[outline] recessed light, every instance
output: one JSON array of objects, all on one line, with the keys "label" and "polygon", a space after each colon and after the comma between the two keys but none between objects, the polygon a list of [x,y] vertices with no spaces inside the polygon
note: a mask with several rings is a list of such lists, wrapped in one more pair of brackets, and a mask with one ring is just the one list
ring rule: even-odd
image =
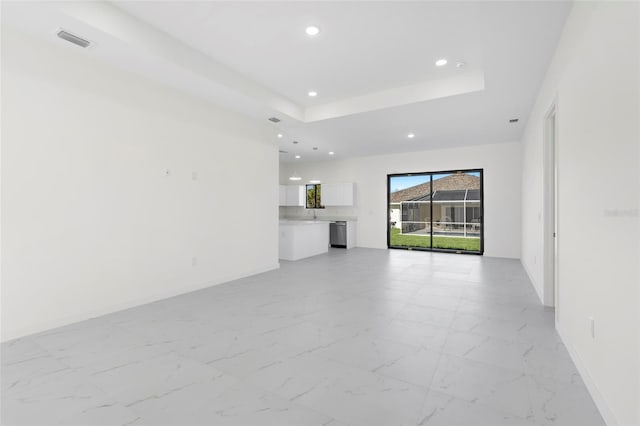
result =
[{"label": "recessed light", "polygon": [[314,179],[309,181],[311,184],[318,184],[322,182],[319,180]]},{"label": "recessed light", "polygon": [[315,91],[309,91],[308,94],[309,97],[315,97],[319,94]]},{"label": "recessed light", "polygon": [[435,65],[440,67],[446,65],[448,61],[446,60],[448,59],[440,58],[442,59],[438,59],[435,63]]},{"label": "recessed light", "polygon": [[300,143],[299,142],[295,140],[291,143],[296,144]]},{"label": "recessed light", "polygon": [[315,151],[316,150],[318,150],[318,147],[313,147],[312,149]]},{"label": "recessed light", "polygon": [[466,64],[465,62],[457,62],[456,64],[456,68],[462,69],[463,68],[467,65]]},{"label": "recessed light", "polygon": [[294,175],[294,176],[289,177],[289,180],[294,181],[300,181],[301,179],[301,177],[299,176]]},{"label": "recessed light", "polygon": [[297,159],[300,159],[302,157],[299,155],[295,155],[296,160]]},{"label": "recessed light", "polygon": [[279,133],[277,134],[277,138],[283,138],[283,134]]},{"label": "recessed light", "polygon": [[330,155],[334,155],[335,153],[332,151],[331,150],[328,154]]},{"label": "recessed light", "polygon": [[306,34],[310,36],[315,36],[319,34],[320,30],[317,26],[308,26],[305,30]]},{"label": "recessed light", "polygon": [[407,137],[411,139],[415,137],[415,134],[414,133],[410,133],[406,135],[408,136]]}]

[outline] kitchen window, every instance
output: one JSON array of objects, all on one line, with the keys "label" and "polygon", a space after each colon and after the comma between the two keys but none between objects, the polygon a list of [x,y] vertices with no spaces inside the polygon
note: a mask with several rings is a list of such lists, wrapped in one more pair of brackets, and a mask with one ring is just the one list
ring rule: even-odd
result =
[{"label": "kitchen window", "polygon": [[306,184],[306,209],[323,209],[324,207],[321,202],[321,184]]}]

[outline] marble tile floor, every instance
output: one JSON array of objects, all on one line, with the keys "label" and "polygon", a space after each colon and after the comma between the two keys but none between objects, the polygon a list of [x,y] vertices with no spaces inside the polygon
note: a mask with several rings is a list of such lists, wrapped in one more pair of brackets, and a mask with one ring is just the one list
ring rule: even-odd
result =
[{"label": "marble tile floor", "polygon": [[538,425],[589,426],[604,423],[554,328],[554,312],[541,306],[519,261],[476,256],[358,248],[347,251],[336,249],[327,254],[295,262],[282,262],[280,269],[11,341],[2,344],[2,425],[247,425],[331,425]]}]

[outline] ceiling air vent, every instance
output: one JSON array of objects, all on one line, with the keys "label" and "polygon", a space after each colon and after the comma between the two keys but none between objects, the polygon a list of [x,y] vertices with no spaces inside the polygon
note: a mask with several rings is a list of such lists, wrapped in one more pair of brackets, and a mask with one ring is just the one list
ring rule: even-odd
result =
[{"label": "ceiling air vent", "polygon": [[268,118],[268,120],[274,123],[277,123],[281,121],[281,120],[276,117],[272,117]]},{"label": "ceiling air vent", "polygon": [[510,119],[509,122],[510,123],[516,123],[520,120],[517,118],[512,118],[514,119]]},{"label": "ceiling air vent", "polygon": [[72,34],[64,30],[60,30],[57,34],[58,37],[79,46],[84,48],[88,47],[91,43],[91,42],[82,38]]},{"label": "ceiling air vent", "polygon": [[279,149],[279,153],[283,153],[284,154],[288,153],[288,151],[280,150]]}]

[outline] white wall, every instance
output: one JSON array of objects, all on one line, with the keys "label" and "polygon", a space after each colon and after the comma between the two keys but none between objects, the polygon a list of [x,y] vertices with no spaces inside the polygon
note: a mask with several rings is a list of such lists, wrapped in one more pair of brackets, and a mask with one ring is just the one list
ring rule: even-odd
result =
[{"label": "white wall", "polygon": [[361,247],[386,248],[387,200],[387,174],[479,168],[484,168],[485,220],[485,256],[520,258],[520,162],[521,152],[519,143],[507,143],[438,150],[365,157],[309,163],[282,164],[281,183],[288,184],[287,175],[294,170],[303,178],[303,182],[313,179],[319,179],[323,182],[356,182],[356,206],[352,208],[333,208],[327,213],[333,216],[343,214],[350,216],[357,216],[357,245]]},{"label": "white wall", "polygon": [[[639,332],[640,240],[639,225],[640,163],[639,159],[640,79],[640,8],[638,2],[577,2],[569,18],[558,48],[529,119],[523,140],[523,217],[522,260],[542,299],[543,291],[543,121],[546,112],[557,96],[559,197],[558,213],[559,263],[559,317],[558,328],[608,424],[640,425],[640,402],[639,381],[640,371]],[[595,339],[591,338],[588,317],[595,317]]]},{"label": "white wall", "polygon": [[[69,49],[35,40],[2,25],[2,340],[8,339],[277,267],[277,213],[278,154],[269,128],[206,103],[87,58],[83,51],[69,44]],[[192,267],[192,257],[197,257],[197,265]],[[247,245],[246,235],[253,236]]]}]

